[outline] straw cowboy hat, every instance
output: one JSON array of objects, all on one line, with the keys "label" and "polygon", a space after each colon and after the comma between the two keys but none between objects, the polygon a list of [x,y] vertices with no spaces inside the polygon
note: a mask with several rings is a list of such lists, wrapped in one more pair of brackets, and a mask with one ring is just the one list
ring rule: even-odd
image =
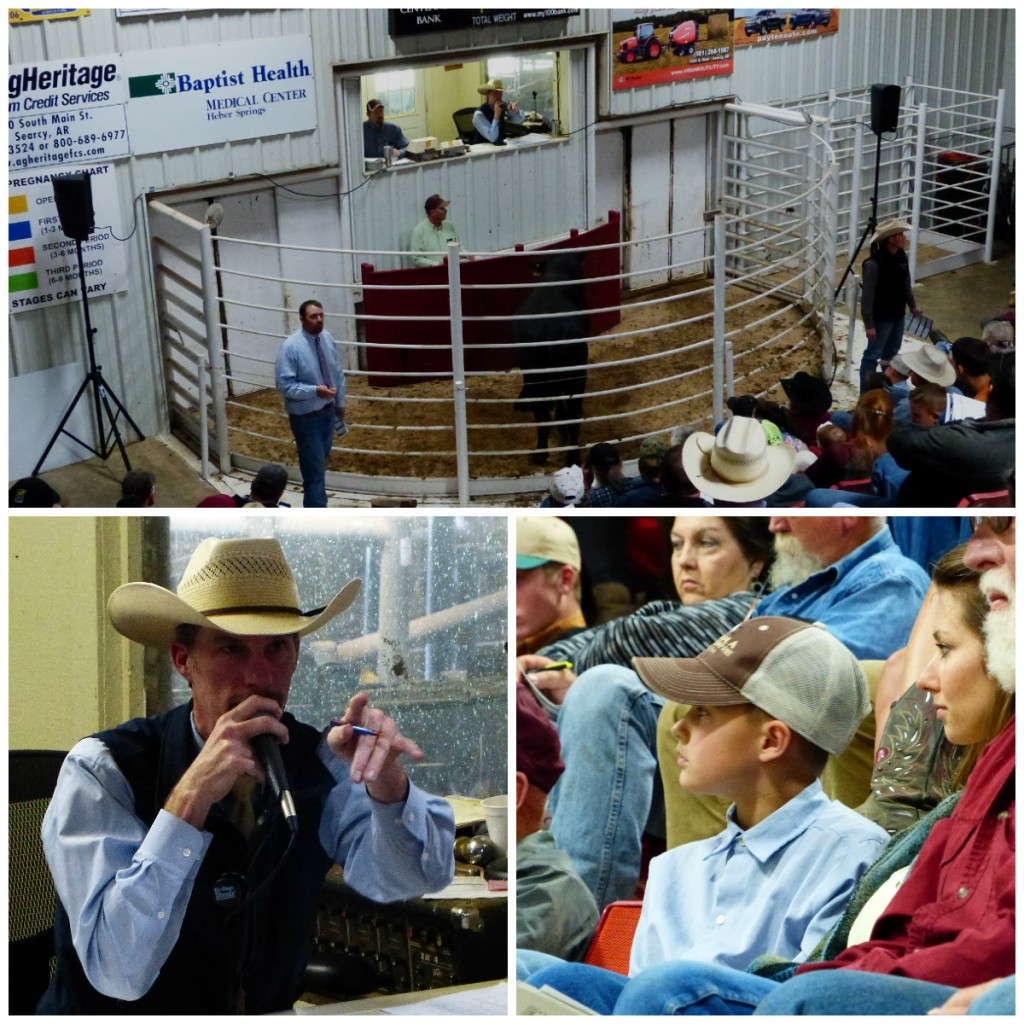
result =
[{"label": "straw cowboy hat", "polygon": [[494,79],[492,78],[478,88],[478,94],[485,95],[491,91],[504,92],[503,80],[499,79]]},{"label": "straw cowboy hat", "polygon": [[890,237],[897,234],[910,231],[912,226],[904,221],[897,219],[891,219],[880,224],[870,240],[870,244],[873,245]]},{"label": "straw cowboy hat", "polygon": [[714,498],[736,502],[743,502],[760,500],[777,490],[792,473],[796,451],[789,445],[768,445],[760,423],[752,418],[735,416],[726,422],[716,436],[705,432],[695,432],[684,443],[682,458],[684,471],[698,490]]},{"label": "straw cowboy hat", "polygon": [[296,582],[278,541],[271,539],[222,539],[213,537],[202,541],[193,553],[175,593],[154,584],[139,582],[122,585],[111,594],[106,608],[114,628],[123,635],[145,645],[168,647],[174,641],[176,626],[183,624],[214,628],[238,635],[306,635],[326,624],[350,605],[361,588],[361,579],[350,580],[325,608],[304,612],[300,610]]},{"label": "straw cowboy hat", "polygon": [[931,347],[923,347],[905,351],[900,354],[904,363],[909,369],[928,381],[946,387],[953,384],[956,378],[955,370],[947,357],[941,350]]}]

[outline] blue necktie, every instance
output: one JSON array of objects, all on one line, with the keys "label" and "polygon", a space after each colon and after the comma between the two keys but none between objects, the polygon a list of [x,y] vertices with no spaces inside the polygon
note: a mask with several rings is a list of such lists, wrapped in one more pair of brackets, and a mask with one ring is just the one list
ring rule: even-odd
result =
[{"label": "blue necktie", "polygon": [[321,336],[317,335],[315,339],[315,346],[316,350],[323,382],[328,387],[333,387],[332,378],[324,352],[321,346]]}]

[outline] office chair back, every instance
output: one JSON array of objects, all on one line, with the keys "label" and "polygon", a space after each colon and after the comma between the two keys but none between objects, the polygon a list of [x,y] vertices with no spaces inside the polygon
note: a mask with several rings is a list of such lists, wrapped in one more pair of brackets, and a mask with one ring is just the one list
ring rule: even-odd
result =
[{"label": "office chair back", "polygon": [[31,1014],[49,983],[55,966],[53,929],[56,891],[42,851],[41,823],[53,793],[60,768],[66,756],[66,752],[42,750],[11,750],[9,757],[9,1014]]},{"label": "office chair back", "polygon": [[457,133],[462,142],[466,144],[472,144],[476,138],[472,120],[477,107],[469,107],[459,109],[453,113],[453,119]]}]

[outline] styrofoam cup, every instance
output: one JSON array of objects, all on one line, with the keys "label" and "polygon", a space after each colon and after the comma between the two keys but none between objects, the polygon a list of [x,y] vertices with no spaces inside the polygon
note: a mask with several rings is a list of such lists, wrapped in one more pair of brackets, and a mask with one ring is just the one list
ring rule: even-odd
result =
[{"label": "styrofoam cup", "polygon": [[507,794],[482,799],[481,803],[489,837],[500,849],[503,854],[507,853],[508,843],[508,798]]}]

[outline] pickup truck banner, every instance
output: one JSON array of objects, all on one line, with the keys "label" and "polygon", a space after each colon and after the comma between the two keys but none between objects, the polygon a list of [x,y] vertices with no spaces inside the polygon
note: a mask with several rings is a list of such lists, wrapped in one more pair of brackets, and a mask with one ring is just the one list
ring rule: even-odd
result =
[{"label": "pickup truck banner", "polygon": [[774,42],[791,41],[838,33],[840,9],[801,8],[797,9],[735,9],[734,42],[736,47],[762,45]]},{"label": "pickup truck banner", "polygon": [[698,10],[656,9],[613,10],[611,38],[613,63],[612,86],[615,91],[712,76],[731,75],[733,68],[733,9]]}]

